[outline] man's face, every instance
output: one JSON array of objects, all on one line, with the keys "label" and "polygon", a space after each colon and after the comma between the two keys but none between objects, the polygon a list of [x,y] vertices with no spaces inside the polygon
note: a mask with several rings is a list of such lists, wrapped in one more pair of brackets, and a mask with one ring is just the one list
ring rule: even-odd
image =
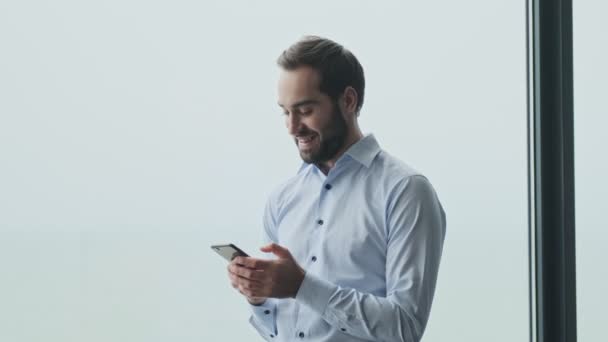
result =
[{"label": "man's face", "polygon": [[282,108],[285,115],[285,122],[289,134],[293,136],[301,158],[307,163],[322,163],[332,159],[344,144],[348,133],[347,125],[337,102],[332,101],[330,97],[320,92],[319,87],[319,75],[313,68],[303,66],[291,71],[283,70],[279,79],[278,102]]}]

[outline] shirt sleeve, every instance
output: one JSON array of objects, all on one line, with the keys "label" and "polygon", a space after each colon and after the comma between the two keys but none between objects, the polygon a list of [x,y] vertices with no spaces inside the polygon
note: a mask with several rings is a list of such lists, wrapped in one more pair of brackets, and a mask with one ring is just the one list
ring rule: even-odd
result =
[{"label": "shirt sleeve", "polygon": [[276,327],[276,299],[272,298],[268,298],[264,303],[258,306],[250,304],[252,312],[248,322],[256,329],[260,336],[269,341],[272,341],[278,334]]},{"label": "shirt sleeve", "polygon": [[296,301],[309,307],[331,325],[345,333],[368,340],[417,342],[421,339],[430,311],[436,283],[446,226],[445,213],[430,182],[422,174],[405,178],[397,184],[387,201],[386,213],[387,231],[386,280],[386,297],[377,296],[354,289],[341,287],[307,273],[296,296]]},{"label": "shirt sleeve", "polygon": [[[257,330],[261,337],[271,342],[278,334],[276,322],[277,308],[277,303],[278,299],[271,298],[267,298],[263,304],[259,305],[253,305],[249,304],[252,313],[249,319],[249,323]],[[267,202],[264,210],[263,221],[263,227],[262,240],[265,245],[272,242],[277,242],[276,233],[275,229],[276,225],[275,204],[271,197]]]}]

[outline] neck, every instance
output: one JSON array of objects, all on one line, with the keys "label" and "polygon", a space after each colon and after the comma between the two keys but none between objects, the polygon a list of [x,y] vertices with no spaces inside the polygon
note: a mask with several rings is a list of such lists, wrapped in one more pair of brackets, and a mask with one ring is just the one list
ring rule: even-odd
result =
[{"label": "neck", "polygon": [[354,144],[363,138],[363,135],[360,129],[358,127],[355,129],[350,131],[343,145],[333,158],[327,161],[316,164],[316,165],[326,176],[330,171],[334,167],[337,160]]}]

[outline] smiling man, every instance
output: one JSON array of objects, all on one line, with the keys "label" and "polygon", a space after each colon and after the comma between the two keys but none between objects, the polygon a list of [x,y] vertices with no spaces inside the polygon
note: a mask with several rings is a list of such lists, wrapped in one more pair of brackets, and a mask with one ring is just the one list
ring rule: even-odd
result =
[{"label": "smiling man", "polygon": [[271,253],[272,258],[237,257],[227,266],[231,285],[245,296],[252,309],[250,322],[264,339],[271,341],[420,341],[431,309],[446,229],[446,215],[433,187],[424,175],[382,149],[373,134],[363,135],[357,121],[363,104],[365,83],[363,69],[354,55],[340,44],[321,37],[307,36],[284,51],[278,60],[281,72],[278,84],[278,103],[284,113],[287,130],[293,138],[303,162],[296,175],[279,185],[271,194],[266,205],[263,220],[264,252]]}]

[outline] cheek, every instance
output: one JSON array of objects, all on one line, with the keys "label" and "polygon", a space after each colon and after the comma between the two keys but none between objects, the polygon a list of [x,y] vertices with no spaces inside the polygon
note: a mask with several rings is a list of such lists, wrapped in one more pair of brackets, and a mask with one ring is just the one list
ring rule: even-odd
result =
[{"label": "cheek", "polygon": [[316,132],[321,135],[325,132],[331,131],[330,123],[326,120],[316,120],[310,124],[310,129],[315,131]]}]

